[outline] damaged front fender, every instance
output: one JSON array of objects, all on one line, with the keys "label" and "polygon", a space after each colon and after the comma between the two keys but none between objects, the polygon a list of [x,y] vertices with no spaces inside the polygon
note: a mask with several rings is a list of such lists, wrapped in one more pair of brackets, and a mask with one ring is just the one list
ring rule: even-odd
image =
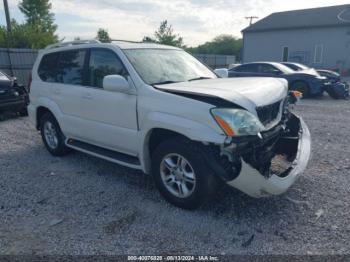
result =
[{"label": "damaged front fender", "polygon": [[281,194],[287,191],[289,187],[293,185],[296,180],[305,169],[310,158],[311,152],[311,139],[309,130],[304,121],[299,117],[293,114],[292,114],[287,127],[290,131],[291,136],[286,135],[277,140],[273,150],[277,151],[275,156],[282,156],[286,157],[288,164],[285,170],[279,170],[277,173],[273,168],[273,158],[269,163],[269,175],[268,176],[249,159],[242,157],[241,162],[241,168],[237,177],[231,181],[227,181],[228,184],[253,197],[258,198]]}]

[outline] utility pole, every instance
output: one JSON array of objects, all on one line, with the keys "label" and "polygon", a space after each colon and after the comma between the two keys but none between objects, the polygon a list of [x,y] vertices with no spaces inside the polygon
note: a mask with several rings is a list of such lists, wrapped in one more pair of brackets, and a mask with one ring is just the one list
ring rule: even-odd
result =
[{"label": "utility pole", "polygon": [[260,18],[256,16],[249,16],[244,18],[248,19],[250,22],[249,26],[250,25],[252,25],[253,24],[253,20],[256,19]]},{"label": "utility pole", "polygon": [[7,27],[7,51],[9,63],[9,67],[11,76],[13,76],[13,71],[11,59],[10,52],[11,33],[12,32],[11,27],[11,23],[9,9],[7,0],[3,0],[4,7],[6,19]]},{"label": "utility pole", "polygon": [[11,30],[11,22],[10,17],[8,4],[7,0],[3,0],[4,7],[6,19],[7,26],[7,30],[10,34]]}]

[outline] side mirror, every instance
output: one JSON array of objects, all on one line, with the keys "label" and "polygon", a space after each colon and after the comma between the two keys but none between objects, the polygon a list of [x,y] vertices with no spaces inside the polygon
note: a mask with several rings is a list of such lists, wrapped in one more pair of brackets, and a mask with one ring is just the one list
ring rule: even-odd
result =
[{"label": "side mirror", "polygon": [[123,76],[119,75],[108,75],[103,78],[103,89],[108,91],[124,93],[130,93],[130,86],[128,82]]},{"label": "side mirror", "polygon": [[221,68],[219,69],[215,69],[214,72],[221,78],[228,78],[229,76],[228,71],[229,70],[225,68]]}]

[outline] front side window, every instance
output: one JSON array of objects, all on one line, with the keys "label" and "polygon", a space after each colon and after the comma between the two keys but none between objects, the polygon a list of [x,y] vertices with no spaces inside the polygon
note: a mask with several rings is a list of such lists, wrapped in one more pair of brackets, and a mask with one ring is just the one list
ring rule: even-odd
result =
[{"label": "front side window", "polygon": [[83,85],[83,79],[84,63],[86,50],[73,50],[71,51],[67,51],[61,52],[58,65],[57,72],[57,82],[66,84],[79,85]]},{"label": "front side window", "polygon": [[145,83],[152,85],[157,84],[177,82],[182,82],[204,78],[217,78],[217,76],[205,66],[196,59],[184,51],[183,50],[165,49],[128,49],[124,51],[129,60]]},{"label": "front side window", "polygon": [[127,72],[121,61],[118,57],[113,51],[105,49],[92,49],[90,54],[89,69],[89,86],[101,88],[103,87],[103,78],[108,75],[119,75],[126,76]]}]

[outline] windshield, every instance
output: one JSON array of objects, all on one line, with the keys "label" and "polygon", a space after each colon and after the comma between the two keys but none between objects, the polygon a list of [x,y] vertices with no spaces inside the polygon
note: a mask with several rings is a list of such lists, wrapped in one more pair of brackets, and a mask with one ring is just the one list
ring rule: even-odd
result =
[{"label": "windshield", "polygon": [[190,80],[217,78],[217,76],[205,66],[196,59],[184,51],[182,50],[160,49],[128,49],[124,51],[129,60],[145,83],[152,85],[179,82],[192,81]]}]

